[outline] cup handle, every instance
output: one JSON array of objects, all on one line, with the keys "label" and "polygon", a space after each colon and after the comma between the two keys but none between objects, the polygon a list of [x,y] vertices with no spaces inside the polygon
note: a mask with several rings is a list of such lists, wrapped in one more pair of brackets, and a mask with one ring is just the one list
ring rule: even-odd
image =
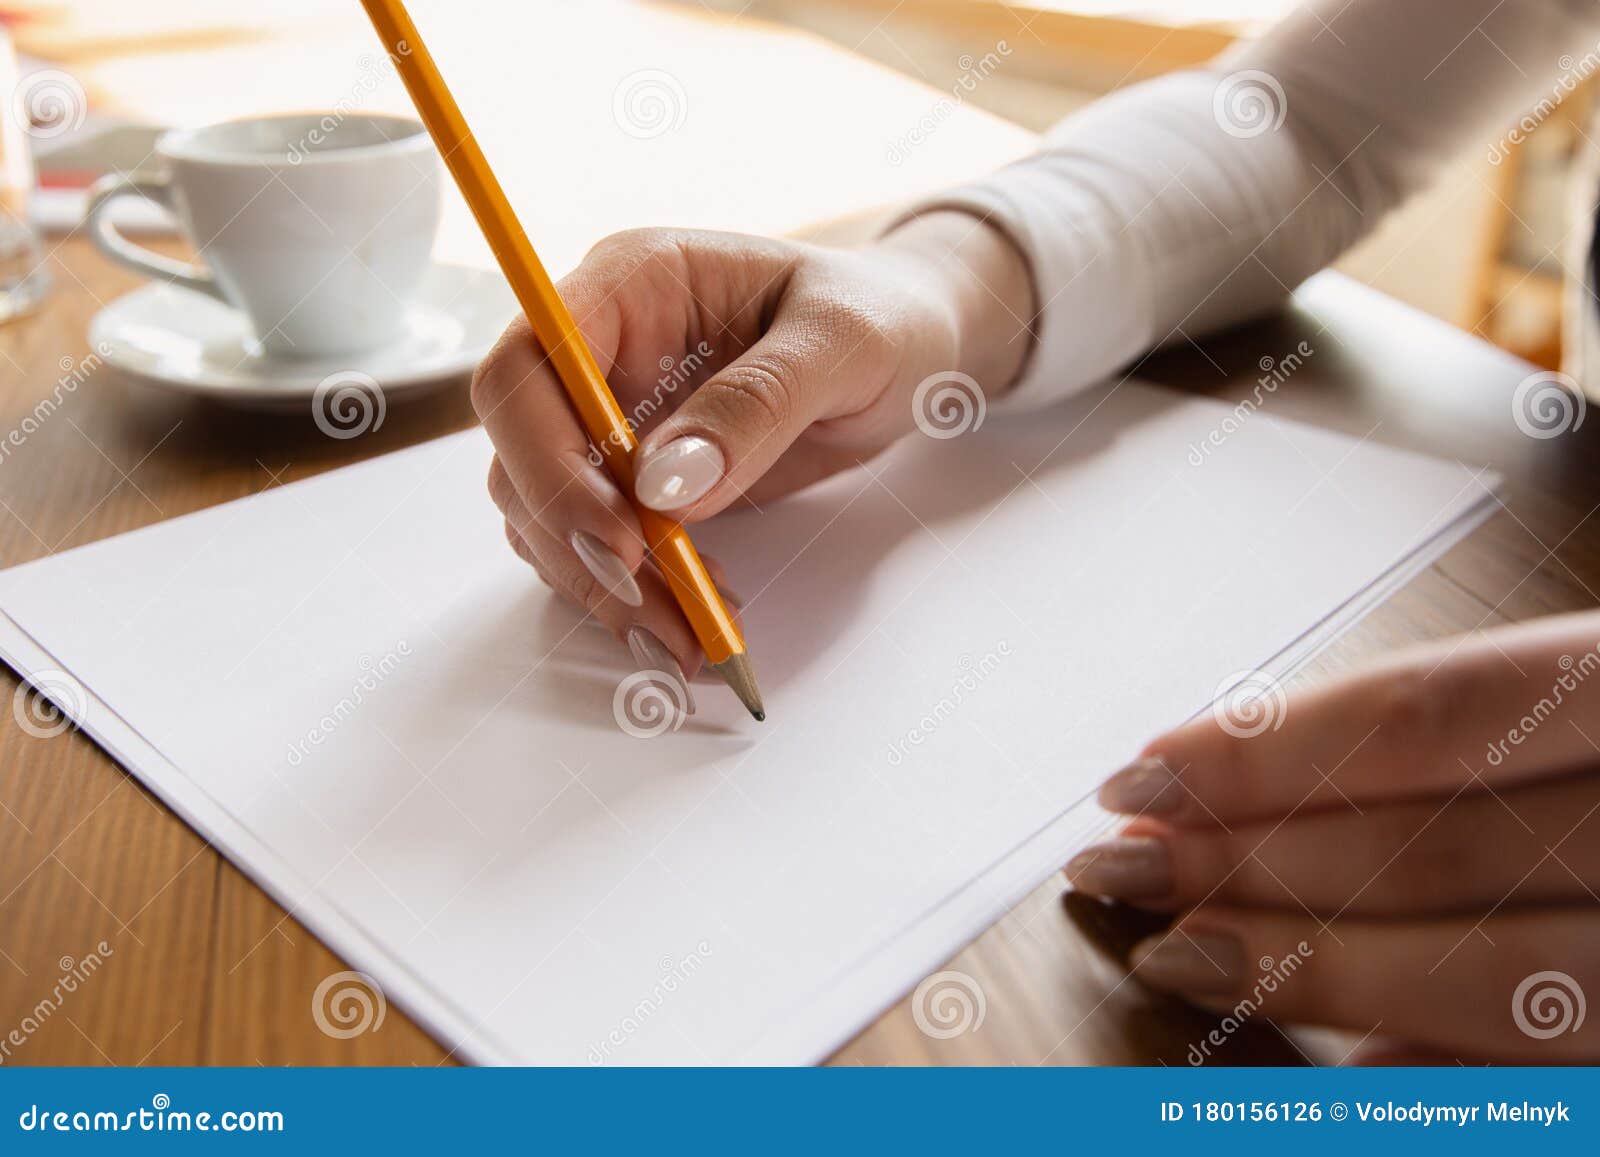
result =
[{"label": "cup handle", "polygon": [[90,240],[108,259],[137,273],[171,282],[230,305],[210,272],[202,266],[180,261],[131,243],[117,232],[104,212],[113,201],[124,195],[139,195],[151,201],[169,213],[173,213],[171,184],[166,177],[111,174],[98,180],[90,189],[84,224]]}]

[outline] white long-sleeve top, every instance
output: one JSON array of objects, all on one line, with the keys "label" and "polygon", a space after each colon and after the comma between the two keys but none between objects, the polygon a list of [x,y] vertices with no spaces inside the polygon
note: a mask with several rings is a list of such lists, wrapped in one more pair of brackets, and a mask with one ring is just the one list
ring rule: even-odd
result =
[{"label": "white long-sleeve top", "polygon": [[1231,51],[1205,69],[1174,74],[1121,90],[1058,124],[1037,154],[924,206],[960,207],[984,217],[1013,237],[1031,263],[1039,304],[1035,346],[1010,403],[1039,405],[1103,379],[1154,347],[1240,321],[1278,304],[1297,284],[1333,260],[1469,142],[1493,148],[1496,136],[1549,113],[1579,81],[1600,70],[1600,0],[1313,0],[1259,39]]}]

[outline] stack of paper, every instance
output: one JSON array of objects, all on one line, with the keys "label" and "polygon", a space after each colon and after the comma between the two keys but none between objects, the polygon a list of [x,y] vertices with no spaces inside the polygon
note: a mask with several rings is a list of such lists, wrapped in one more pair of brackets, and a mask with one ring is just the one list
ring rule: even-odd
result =
[{"label": "stack of paper", "polygon": [[99,742],[321,937],[460,1054],[484,1062],[804,1062],[824,1057],[1057,867],[1105,818],[1084,802],[1099,782],[1153,734],[1205,707],[1231,675],[1261,667],[1281,672],[1475,523],[1489,502],[1486,483],[1464,468],[1131,384],[1022,421],[997,417],[956,438],[911,437],[881,461],[760,512],[746,510],[695,531],[747,600],[746,623],[770,718],[757,725],[714,683],[697,687],[700,711],[679,730],[638,739],[648,721],[618,722],[613,694],[631,672],[624,648],[553,599],[507,548],[482,484],[491,450],[479,431],[455,436],[0,573],[0,651],[69,708]]}]

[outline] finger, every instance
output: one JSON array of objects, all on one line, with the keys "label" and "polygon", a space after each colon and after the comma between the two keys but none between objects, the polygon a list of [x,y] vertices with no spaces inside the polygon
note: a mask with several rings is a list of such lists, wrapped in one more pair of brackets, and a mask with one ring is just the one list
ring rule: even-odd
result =
[{"label": "finger", "polygon": [[1585,902],[1600,891],[1600,775],[1583,772],[1520,789],[1459,795],[1454,798],[1306,813],[1282,822],[1222,827],[1183,827],[1139,818],[1119,837],[1083,851],[1068,864],[1068,876],[1079,889],[1168,912],[1208,902],[1323,914],[1385,916],[1510,908],[1564,901]]},{"label": "finger", "polygon": [[[561,539],[566,547],[602,586],[622,602],[637,606],[642,597],[634,572],[645,558],[635,514],[609,479],[575,480],[542,505],[534,508],[513,482],[499,454],[491,462],[488,485],[491,496],[505,513],[508,500],[514,500],[526,519],[537,523],[551,536]],[[533,486],[556,476],[556,471],[536,468]],[[605,522],[613,529],[604,535],[594,528]]]},{"label": "finger", "polygon": [[[525,322],[521,318],[509,328],[479,370],[473,384],[473,400],[497,450],[490,477],[491,494],[499,487],[516,493],[530,516],[622,601],[636,601],[640,596],[634,576],[645,556],[645,543],[633,508],[611,478],[574,413],[559,382]],[[586,334],[596,350],[615,349],[617,321],[610,306],[599,306],[580,316],[590,319]]]},{"label": "finger", "polygon": [[508,516],[504,523],[505,536],[514,553],[533,568],[544,582],[553,589],[554,585],[545,572],[537,556],[529,546],[518,528]]},{"label": "finger", "polygon": [[1181,824],[1225,824],[1302,810],[1429,794],[1448,795],[1466,786],[1508,784],[1568,770],[1597,754],[1584,723],[1600,711],[1600,645],[1594,616],[1564,616],[1422,650],[1291,698],[1272,686],[1246,706],[1246,718],[1231,716],[1225,703],[1149,744],[1142,758],[1112,777],[1101,789],[1101,803],[1115,812],[1156,816]]},{"label": "finger", "polygon": [[[558,566],[563,555],[559,549],[552,551],[548,563],[529,544],[530,537],[544,546],[549,540],[547,535],[523,534],[524,529],[537,524],[515,491],[499,461],[495,459],[491,464],[489,487],[491,496],[506,517],[505,526],[507,539],[516,554],[535,569],[548,586],[582,604],[582,598],[568,583],[553,577],[551,566]],[[586,556],[586,551],[574,549],[574,553],[606,594],[630,607],[640,607],[646,603],[646,590],[665,589],[670,602],[676,607],[676,600],[652,561],[648,558],[638,577],[616,572]],[[736,621],[740,623],[744,601],[732,587],[725,566],[713,556],[702,554],[701,559]]]},{"label": "finger", "polygon": [[1259,1018],[1333,1026],[1370,1034],[1379,1031],[1456,1055],[1492,1055],[1558,1064],[1600,1057],[1600,1018],[1578,1018],[1579,993],[1600,991],[1600,917],[1591,909],[1571,908],[1403,923],[1343,920],[1326,927],[1310,917],[1208,906],[1186,916],[1175,928],[1142,941],[1129,956],[1136,976],[1152,986],[1177,993],[1240,1024]]},{"label": "finger", "polygon": [[[506,533],[516,552],[533,566],[548,586],[601,622],[644,666],[666,669],[667,659],[674,660],[686,683],[697,672],[704,658],[698,643],[665,581],[653,568],[643,568],[636,578],[640,598],[637,606],[621,600],[599,580],[565,546],[541,528],[514,494],[505,499]],[[635,632],[642,629],[650,636],[642,641]]]},{"label": "finger", "polygon": [[[635,491],[641,503],[685,521],[706,518],[727,507],[755,485],[812,423],[834,417],[845,393],[846,367],[865,343],[884,340],[865,313],[837,311],[833,316],[814,318],[799,310],[780,314],[767,334],[705,383],[643,440],[637,461]],[[875,360],[864,354],[863,365]]]}]

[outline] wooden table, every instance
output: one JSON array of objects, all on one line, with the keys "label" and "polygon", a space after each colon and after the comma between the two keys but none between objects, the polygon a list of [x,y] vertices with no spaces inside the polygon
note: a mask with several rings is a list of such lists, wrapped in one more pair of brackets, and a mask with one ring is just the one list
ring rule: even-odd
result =
[{"label": "wooden table", "polygon": [[[392,1007],[380,1029],[343,1041],[324,1035],[311,1019],[312,991],[343,964],[77,731],[38,740],[0,710],[0,1061],[39,1064],[439,1063],[446,1052]],[[1315,353],[1266,402],[1266,412],[1494,467],[1506,476],[1505,510],[1338,642],[1305,677],[1314,677],[1407,642],[1593,604],[1600,576],[1600,422],[1547,442],[1523,436],[1512,421],[1510,394],[1529,369],[1491,348],[1332,275],[1305,287],[1286,316],[1151,360],[1141,372],[1160,382],[1229,399],[1247,395],[1262,356],[1282,357],[1304,339]],[[0,460],[0,559],[9,566],[461,428],[473,420],[463,389],[392,410],[380,431],[349,443],[322,438],[307,419],[237,414],[149,392],[99,370]],[[1126,980],[1116,953],[1144,926],[1142,917],[1068,896],[1058,875],[950,963],[982,985],[988,1008],[981,1030],[939,1042],[921,1034],[903,1002],[838,1054],[839,1063],[1183,1063],[1188,1044],[1211,1026],[1209,1018]],[[51,260],[60,288],[39,318],[0,330],[0,430],[18,429],[55,386],[63,357],[81,357],[92,311],[133,284],[73,239]],[[1220,1059],[1295,1064],[1316,1045],[1260,1024],[1235,1034]],[[31,1018],[60,975],[104,941],[110,950],[94,979],[66,997],[16,1046],[4,1034]],[[0,690],[10,696],[17,680],[6,671]]]}]

